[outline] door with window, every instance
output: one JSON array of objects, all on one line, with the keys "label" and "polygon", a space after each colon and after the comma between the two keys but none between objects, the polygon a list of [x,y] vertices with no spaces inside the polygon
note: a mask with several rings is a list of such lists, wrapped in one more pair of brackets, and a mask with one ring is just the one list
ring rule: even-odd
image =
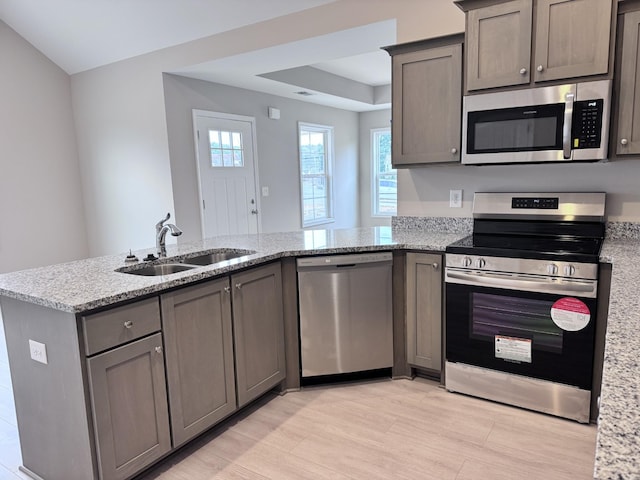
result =
[{"label": "door with window", "polygon": [[219,235],[257,233],[259,229],[257,182],[254,147],[255,143],[255,119],[250,117],[197,110],[193,110],[193,118],[196,141],[197,165],[199,182],[200,204],[203,238]]}]

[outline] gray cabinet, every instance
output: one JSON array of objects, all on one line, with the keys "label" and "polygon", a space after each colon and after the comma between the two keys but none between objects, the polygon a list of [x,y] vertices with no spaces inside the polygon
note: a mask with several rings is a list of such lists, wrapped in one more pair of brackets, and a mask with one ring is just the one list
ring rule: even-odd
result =
[{"label": "gray cabinet", "polygon": [[617,126],[614,138],[616,145],[615,151],[617,155],[640,154],[640,122],[637,118],[640,114],[640,51],[639,47],[640,35],[640,11],[632,11],[624,14],[621,35],[621,49],[619,50],[617,84],[618,97],[617,102]]},{"label": "gray cabinet", "polygon": [[231,315],[231,300],[228,277],[192,287],[188,287],[161,295],[162,319],[165,344],[167,379],[171,418],[171,426],[174,448],[207,429],[236,410],[236,400],[234,379],[233,346]]},{"label": "gray cabinet", "polygon": [[285,377],[285,357],[283,305],[281,267],[279,263],[275,263],[236,274],[231,276],[232,302],[236,366],[236,378],[238,406],[242,406],[279,384]]},{"label": "gray cabinet", "polygon": [[510,85],[529,84],[530,78],[532,19],[532,0],[513,0],[508,2],[470,10],[467,14],[467,27],[465,45],[467,58],[466,69],[466,87],[468,91]]},{"label": "gray cabinet", "polygon": [[536,35],[534,54],[535,82],[604,74],[608,73],[611,26],[612,4],[611,0],[537,0]]},{"label": "gray cabinet", "polygon": [[98,464],[101,480],[128,478],[167,453],[171,449],[161,333],[153,335],[87,359]]},{"label": "gray cabinet", "polygon": [[406,317],[407,339],[407,361],[411,366],[420,367],[439,372],[441,371],[442,355],[442,256],[438,254],[429,254],[408,252],[406,258]]},{"label": "gray cabinet", "polygon": [[466,43],[467,49],[466,91],[481,89],[526,84],[531,80],[538,82],[567,79],[608,73],[610,48],[611,20],[614,2],[610,0],[509,0],[488,5],[484,2],[457,2],[467,12]]},{"label": "gray cabinet", "polygon": [[392,162],[395,167],[447,162],[458,162],[460,158],[461,127],[462,79],[462,35],[444,37],[385,48],[392,56]]}]

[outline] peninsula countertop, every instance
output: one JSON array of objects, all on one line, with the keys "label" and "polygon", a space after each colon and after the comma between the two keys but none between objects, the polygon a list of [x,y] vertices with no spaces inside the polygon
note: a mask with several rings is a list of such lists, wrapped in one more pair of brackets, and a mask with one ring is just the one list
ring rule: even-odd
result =
[{"label": "peninsula countertop", "polygon": [[[464,233],[448,233],[380,227],[327,230],[310,230],[290,232],[212,237],[201,241],[167,246],[167,258],[161,262],[199,252],[205,252],[217,249],[242,249],[255,251],[255,253],[212,265],[163,276],[141,276],[115,271],[125,266],[125,253],[93,258],[15,272],[0,275],[0,295],[71,313],[81,313],[217,276],[280,258],[310,255],[410,249],[430,251],[443,251],[447,245],[463,237]],[[133,252],[141,260],[149,253],[155,253],[154,248]]]},{"label": "peninsula countertop", "polygon": [[[280,233],[215,237],[192,243],[167,246],[167,257],[179,257],[202,251],[218,249],[248,249],[256,253],[211,266],[206,266],[168,276],[147,277],[120,273],[115,270],[124,266],[125,253],[83,260],[0,275],[0,295],[6,296],[71,313],[80,313],[122,302],[281,258],[311,255],[373,251],[407,250],[444,251],[447,245],[464,237],[468,233],[444,233],[436,230],[396,229],[388,226],[338,230],[314,230]],[[594,477],[599,480],[640,478],[640,356],[640,292],[637,286],[640,282],[640,239],[607,240],[603,244],[600,261],[612,264],[612,277],[605,351]],[[140,259],[155,250],[147,249],[134,252]]]}]

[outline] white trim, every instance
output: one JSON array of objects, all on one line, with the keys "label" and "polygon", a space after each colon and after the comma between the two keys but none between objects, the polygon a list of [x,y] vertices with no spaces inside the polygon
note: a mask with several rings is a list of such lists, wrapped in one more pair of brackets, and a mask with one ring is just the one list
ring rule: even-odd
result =
[{"label": "white trim", "polygon": [[258,210],[257,221],[257,232],[262,233],[262,224],[261,220],[262,216],[261,200],[259,176],[259,168],[257,142],[256,117],[196,109],[192,109],[192,115],[193,135],[195,147],[195,156],[198,186],[198,191],[200,219],[202,237],[205,238],[205,215],[203,209],[203,196],[201,184],[201,177],[198,138],[197,123],[197,117],[206,117],[227,120],[232,120],[248,122],[251,126],[253,157],[254,181],[256,208]]},{"label": "white trim", "polygon": [[[302,121],[298,121],[297,128],[298,164],[300,192],[299,201],[300,199],[300,210],[301,228],[306,228],[335,222],[334,209],[334,201],[333,176],[335,157],[335,152],[334,127],[329,125],[317,124]],[[328,196],[327,201],[328,217],[311,221],[305,223],[304,216],[303,182],[300,157],[300,133],[301,129],[314,130],[321,131],[323,134],[328,132],[327,139],[326,153],[328,157],[326,164],[327,189]]]},{"label": "white trim", "polygon": [[[371,175],[370,176],[370,214],[371,218],[382,219],[390,218],[395,215],[397,215],[397,203],[396,206],[396,213],[387,215],[378,213],[376,212],[376,208],[379,198],[377,179],[378,171],[377,158],[377,146],[374,141],[377,133],[387,133],[391,134],[391,128],[389,127],[370,128],[370,155],[369,162]],[[397,169],[396,171],[396,177],[397,175]]]}]

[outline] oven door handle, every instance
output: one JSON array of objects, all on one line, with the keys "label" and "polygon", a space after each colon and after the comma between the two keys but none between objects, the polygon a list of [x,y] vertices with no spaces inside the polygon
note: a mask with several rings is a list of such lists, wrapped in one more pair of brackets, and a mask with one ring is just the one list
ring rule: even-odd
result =
[{"label": "oven door handle", "polygon": [[531,276],[526,276],[514,274],[503,274],[491,272],[467,271],[461,271],[446,269],[445,278],[445,283],[453,283],[484,287],[498,287],[506,289],[555,294],[573,294],[588,298],[597,298],[597,280],[589,280],[559,279],[555,277]]}]

